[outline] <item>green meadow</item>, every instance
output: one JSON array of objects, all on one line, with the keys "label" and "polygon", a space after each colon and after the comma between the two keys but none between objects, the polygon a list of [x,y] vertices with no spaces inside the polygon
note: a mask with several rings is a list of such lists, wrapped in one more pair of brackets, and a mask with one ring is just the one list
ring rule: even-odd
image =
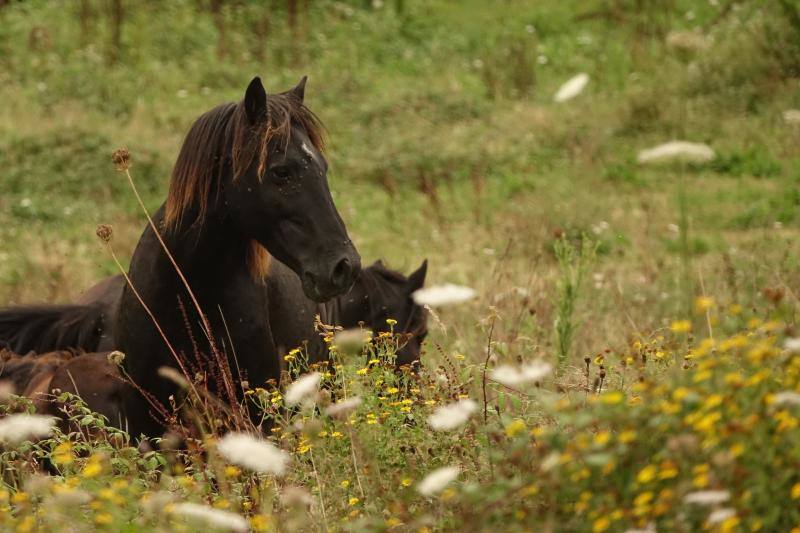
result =
[{"label": "green meadow", "polygon": [[[355,355],[334,349],[336,372],[322,375],[328,385],[311,406],[286,411],[284,391],[255,384],[246,397],[276,421],[265,439],[288,455],[282,474],[249,468],[219,450],[223,427],[213,427],[178,452],[168,440],[149,452],[74,401],[74,432],[55,431],[44,440],[0,444],[0,528],[7,530],[193,531],[199,520],[210,530],[323,531],[800,531],[800,244],[800,4],[792,0],[575,0],[169,1],[0,1],[0,305],[69,301],[118,268],[94,233],[100,223],[114,226],[114,250],[126,264],[147,222],[125,177],[111,163],[112,150],[126,146],[132,154],[131,175],[151,212],[164,201],[173,164],[186,131],[199,115],[221,102],[240,100],[251,77],[261,75],[268,92],[286,91],[307,74],[306,103],[326,125],[330,184],[336,204],[366,265],[378,259],[407,274],[428,258],[428,285],[452,283],[476,289],[471,301],[433,309],[419,376],[394,373],[392,336],[384,336]],[[643,162],[640,152],[676,140],[706,145],[712,156]],[[550,365],[550,373],[509,385],[496,370]],[[584,89],[563,102],[554,97],[564,83],[582,72],[589,76]],[[324,414],[329,402],[356,395],[362,403],[341,417]],[[2,414],[32,409],[27,400],[12,395],[0,404]],[[440,416],[461,422],[450,429],[435,428],[437,409],[468,401]]]}]

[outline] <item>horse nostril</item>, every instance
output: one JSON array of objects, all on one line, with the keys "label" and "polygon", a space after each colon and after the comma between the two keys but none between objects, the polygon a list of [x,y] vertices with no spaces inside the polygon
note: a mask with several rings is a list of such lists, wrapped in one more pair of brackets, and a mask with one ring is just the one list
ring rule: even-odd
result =
[{"label": "horse nostril", "polygon": [[350,280],[352,270],[352,266],[350,260],[346,258],[342,258],[336,265],[332,274],[332,282],[336,287],[341,287],[347,284]]}]

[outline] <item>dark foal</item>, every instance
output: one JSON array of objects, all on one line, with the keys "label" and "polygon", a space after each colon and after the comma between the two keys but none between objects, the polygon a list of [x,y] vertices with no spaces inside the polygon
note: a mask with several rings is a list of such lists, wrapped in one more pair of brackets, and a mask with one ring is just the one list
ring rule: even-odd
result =
[{"label": "dark foal", "polygon": [[397,352],[397,366],[410,365],[420,360],[421,344],[427,334],[427,314],[425,309],[415,303],[411,296],[414,291],[423,287],[427,269],[427,260],[407,278],[400,273],[389,269],[380,261],[364,269],[349,293],[321,304],[309,300],[303,293],[296,276],[283,264],[273,260],[267,280],[270,305],[270,320],[278,352],[285,355],[291,349],[306,346],[310,364],[328,359],[327,348],[315,328],[315,315],[319,315],[322,323],[347,329],[362,325],[376,335],[381,332],[389,331],[391,327],[387,320],[392,319],[398,321],[393,330],[404,338]]},{"label": "dark foal", "polygon": [[[258,77],[249,84],[242,102],[221,105],[201,116],[190,128],[173,171],[167,202],[153,215],[154,226],[147,226],[133,255],[128,274],[138,294],[125,284],[111,320],[104,316],[103,305],[70,306],[59,318],[83,325],[81,338],[67,339],[58,327],[47,341],[93,341],[104,321],[110,325],[111,336],[103,341],[125,352],[125,372],[159,404],[166,406],[177,387],[157,375],[160,366],[242,370],[241,374],[224,381],[224,390],[212,390],[226,401],[235,402],[242,393],[232,385],[246,378],[253,386],[280,377],[280,363],[270,327],[268,292],[263,289],[270,254],[290,267],[300,279],[303,292],[312,300],[323,301],[347,292],[360,271],[360,259],[334,206],[326,178],[327,163],[322,155],[322,128],[316,117],[303,105],[305,78],[292,91],[268,96]],[[40,317],[43,322],[64,309],[29,308],[22,311],[13,309],[0,312],[0,340],[17,351],[28,352],[28,343],[46,347],[36,339],[38,329],[28,326],[23,335],[15,333],[19,324]],[[149,401],[130,389],[123,393],[123,410],[133,435],[159,436],[164,426],[151,411]],[[162,239],[189,284],[190,292],[158,238]]]}]

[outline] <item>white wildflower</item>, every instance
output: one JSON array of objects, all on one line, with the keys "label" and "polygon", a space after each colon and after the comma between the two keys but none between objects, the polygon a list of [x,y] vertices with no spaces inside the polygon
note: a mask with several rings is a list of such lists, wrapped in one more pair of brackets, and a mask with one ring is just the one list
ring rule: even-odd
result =
[{"label": "white wildflower", "polygon": [[325,410],[325,414],[326,414],[332,417],[336,417],[340,418],[345,416],[357,408],[362,402],[362,398],[355,396],[350,398],[343,400],[329,406]]},{"label": "white wildflower", "polygon": [[795,125],[800,125],[800,110],[796,109],[790,109],[783,112],[783,117],[784,121],[788,124]]},{"label": "white wildflower", "polygon": [[285,403],[290,406],[296,405],[313,396],[317,393],[319,384],[322,376],[319,372],[312,372],[302,376],[290,384],[287,389],[285,395]]},{"label": "white wildflower", "polygon": [[175,501],[176,495],[167,491],[157,491],[145,495],[141,500],[141,508],[145,515],[157,515],[163,512],[165,507]]},{"label": "white wildflower", "polygon": [[727,520],[736,516],[737,514],[736,510],[731,508],[723,508],[712,511],[709,515],[707,519],[708,523],[713,525],[721,523]]},{"label": "white wildflower", "polygon": [[786,338],[784,345],[785,349],[793,353],[800,353],[800,337],[795,338]]},{"label": "white wildflower", "polygon": [[333,344],[341,351],[348,353],[355,353],[360,352],[364,345],[371,341],[372,336],[372,332],[368,330],[363,330],[359,328],[354,328],[336,332],[334,336]]},{"label": "white wildflower", "polygon": [[541,463],[541,468],[545,473],[555,468],[560,463],[561,459],[561,455],[558,451],[553,451],[544,458]]},{"label": "white wildflower", "polygon": [[41,438],[49,436],[55,423],[55,419],[52,417],[32,414],[13,414],[0,419],[0,441],[4,441],[13,444],[36,438]]},{"label": "white wildflower", "polygon": [[644,528],[634,529],[629,529],[624,532],[626,533],[656,533],[657,531],[654,524],[652,522],[647,524]]},{"label": "white wildflower", "polygon": [[268,442],[243,433],[229,433],[222,438],[217,445],[217,449],[224,458],[232,463],[257,472],[270,473],[281,476],[284,472],[289,459],[289,455],[272,444]]},{"label": "white wildflower", "polygon": [[249,527],[247,521],[241,516],[231,512],[213,508],[209,506],[195,503],[184,502],[175,504],[171,507],[171,512],[182,517],[202,522],[211,527],[221,529],[233,531],[248,531]]},{"label": "white wildflower", "polygon": [[690,52],[701,51],[707,49],[710,45],[710,40],[700,32],[696,31],[670,31],[666,37],[666,43],[668,47],[676,50]]},{"label": "white wildflower", "polygon": [[442,285],[429,287],[420,289],[414,292],[412,296],[416,304],[435,307],[461,303],[465,302],[475,297],[476,293],[474,289],[468,287],[451,284]]},{"label": "white wildflower", "polygon": [[690,493],[685,496],[683,500],[686,504],[713,505],[723,503],[729,500],[730,496],[729,491],[723,490],[709,490],[705,491],[699,491]]},{"label": "white wildflower", "polygon": [[713,149],[707,145],[702,143],[696,143],[676,140],[665,143],[652,148],[640,151],[637,157],[637,161],[641,164],[652,164],[667,163],[675,161],[681,161],[695,163],[705,163],[715,159],[715,153]]},{"label": "white wildflower", "polygon": [[75,507],[89,503],[93,499],[91,494],[83,490],[70,488],[63,486],[59,486],[59,489],[54,491],[52,498],[52,501],[56,504],[65,507]]},{"label": "white wildflower", "polygon": [[446,431],[455,429],[463,425],[478,408],[476,402],[470,399],[463,399],[437,408],[435,412],[428,417],[427,421],[431,428],[437,431]]},{"label": "white wildflower", "polygon": [[490,379],[506,386],[513,387],[528,383],[540,381],[551,373],[553,369],[552,365],[543,361],[536,361],[526,364],[518,368],[508,365],[501,365],[491,371]]},{"label": "white wildflower", "polygon": [[585,73],[580,73],[567,81],[560,87],[554,96],[554,101],[559,103],[567,101],[579,95],[585,88],[589,81],[589,76]]},{"label": "white wildflower", "polygon": [[457,478],[461,469],[457,466],[449,466],[437,469],[429,473],[417,486],[417,491],[424,496],[432,496],[440,492],[450,483]]},{"label": "white wildflower", "polygon": [[773,404],[777,406],[796,406],[800,405],[800,393],[793,391],[788,390],[786,391],[782,391],[774,394],[773,399]]},{"label": "white wildflower", "polygon": [[13,384],[9,381],[0,381],[0,402],[4,401],[8,399],[15,394],[15,388]]},{"label": "white wildflower", "polygon": [[280,498],[282,504],[286,507],[310,507],[313,503],[313,498],[305,489],[295,486],[288,486],[282,490]]}]

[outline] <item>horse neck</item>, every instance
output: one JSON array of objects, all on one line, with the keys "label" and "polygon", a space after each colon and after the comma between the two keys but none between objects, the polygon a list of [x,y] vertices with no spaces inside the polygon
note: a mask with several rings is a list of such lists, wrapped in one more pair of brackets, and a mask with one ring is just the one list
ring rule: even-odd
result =
[{"label": "horse neck", "polygon": [[[153,218],[166,247],[186,278],[213,284],[215,289],[241,270],[246,270],[247,240],[219,213],[211,212],[202,225],[180,222],[175,229],[163,230],[163,219],[164,211],[163,206]],[[158,258],[154,271],[155,276],[164,277],[163,282],[172,279],[177,280],[174,266],[163,250],[156,238],[148,239],[148,245],[142,252]],[[192,220],[193,213],[188,212],[184,220]],[[164,289],[172,291],[169,283],[164,283]]]}]

